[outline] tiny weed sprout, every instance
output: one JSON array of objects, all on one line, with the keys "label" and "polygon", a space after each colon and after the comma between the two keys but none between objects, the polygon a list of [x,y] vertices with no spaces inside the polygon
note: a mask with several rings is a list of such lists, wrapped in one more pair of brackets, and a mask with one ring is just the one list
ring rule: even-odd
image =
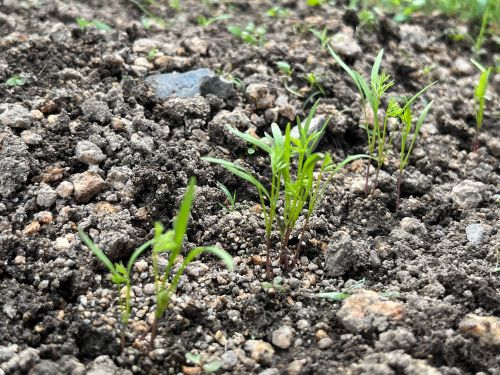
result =
[{"label": "tiny weed sprout", "polygon": [[[125,328],[130,318],[131,312],[131,274],[134,263],[139,256],[153,243],[153,240],[148,241],[135,250],[130,257],[126,267],[121,262],[113,264],[100,248],[92,241],[88,235],[78,228],[79,236],[82,241],[108,270],[110,274],[111,282],[117,285],[118,293],[120,299],[120,303],[122,311],[121,316],[122,330],[121,341],[122,352],[125,346]],[[122,295],[121,287],[125,286],[125,296]]]},{"label": "tiny weed sprout", "polygon": [[[203,160],[223,166],[230,172],[252,184],[257,190],[263,211],[265,225],[267,254],[266,263],[267,279],[271,279],[270,261],[271,245],[271,235],[274,224],[279,231],[281,241],[280,262],[287,270],[289,266],[288,253],[288,243],[293,230],[303,209],[307,208],[307,213],[302,227],[293,265],[295,264],[299,254],[304,233],[310,218],[317,204],[323,196],[328,184],[336,173],[347,164],[366,155],[354,155],[347,158],[339,164],[334,163],[329,153],[318,153],[314,151],[328,123],[327,119],[321,129],[310,132],[309,127],[320,101],[316,101],[304,123],[297,118],[298,135],[292,135],[290,122],[286,127],[284,135],[276,123],[271,125],[272,135],[266,133],[264,139],[259,139],[228,126],[230,133],[248,142],[268,154],[270,158],[271,174],[270,189],[268,189],[248,171],[239,165],[225,160],[204,156]],[[283,214],[281,219],[277,217],[277,207],[281,196],[283,203]]]},{"label": "tiny weed sprout", "polygon": [[306,4],[311,7],[320,6],[321,6],[327,1],[325,0],[306,0]]},{"label": "tiny weed sprout", "polygon": [[[397,184],[396,205],[396,210],[400,209],[399,208],[403,175],[404,170],[407,165],[415,143],[419,135],[420,130],[429,111],[434,101],[428,103],[419,116],[415,126],[413,128],[413,118],[411,110],[411,103],[423,92],[421,91],[407,102],[403,108],[400,108],[398,104],[392,101],[389,103],[388,112],[390,112],[391,117],[399,117],[401,124],[401,140],[399,162],[399,172]],[[407,143],[412,132],[411,140],[407,148]],[[429,86],[423,89],[426,90]]]},{"label": "tiny weed sprout", "polygon": [[147,31],[154,23],[158,28],[163,29],[167,27],[167,22],[150,10],[150,7],[156,5],[156,2],[153,0],[144,0],[144,4],[141,0],[128,0],[133,4],[144,14],[141,18],[141,23]]},{"label": "tiny weed sprout", "polygon": [[476,61],[471,59],[472,63],[479,69],[481,73],[479,79],[479,80],[474,92],[474,96],[476,104],[476,131],[475,138],[473,142],[472,150],[476,152],[479,147],[479,134],[482,128],[483,122],[483,117],[486,97],[486,93],[488,86],[489,77],[492,71],[491,67],[486,68]]},{"label": "tiny weed sprout", "polygon": [[89,21],[81,17],[76,17],[76,22],[79,27],[83,29],[91,27],[108,32],[112,30],[112,27],[102,21],[96,20]]},{"label": "tiny weed sprout", "polygon": [[317,38],[318,38],[321,44],[321,49],[325,49],[329,42],[330,42],[331,38],[328,34],[328,30],[326,26],[325,26],[322,31],[312,28],[309,29],[312,34]]},{"label": "tiny weed sprout", "polygon": [[[157,333],[157,327],[158,321],[163,315],[168,307],[171,297],[175,294],[179,281],[187,266],[196,258],[203,253],[211,253],[220,258],[229,269],[233,270],[233,259],[227,252],[220,248],[212,246],[197,247],[189,251],[175,273],[173,268],[180,259],[179,257],[186,232],[195,192],[195,181],[193,177],[189,183],[185,194],[180,206],[179,211],[174,221],[173,228],[165,232],[163,226],[159,223],[155,224],[154,238],[153,243],[152,258],[157,305],[151,332],[150,348],[152,351]],[[161,279],[158,262],[159,254],[168,252],[168,263]],[[171,278],[170,284],[167,282]]]},{"label": "tiny weed sprout", "polygon": [[203,15],[201,15],[197,18],[197,22],[199,26],[203,27],[207,27],[217,22],[225,20],[232,18],[233,17],[229,14],[224,14],[211,18],[207,18]]},{"label": "tiny weed sprout", "polygon": [[168,3],[169,7],[173,9],[178,12],[181,10],[181,1],[179,0],[170,0]]},{"label": "tiny weed sprout", "polygon": [[240,39],[245,43],[253,45],[262,45],[265,40],[266,28],[259,26],[255,26],[255,24],[250,21],[243,29],[239,26],[235,25],[230,25],[227,29],[231,34]]},{"label": "tiny weed sprout", "polygon": [[366,279],[364,278],[356,282],[351,286],[346,288],[339,292],[328,292],[320,293],[315,297],[319,298],[323,298],[335,301],[342,301],[346,299],[352,295],[357,289],[359,289],[363,288],[366,283]]},{"label": "tiny weed sprout", "polygon": [[283,285],[283,278],[278,276],[273,279],[272,283],[268,282],[263,282],[261,283],[261,287],[265,290],[270,290],[272,289],[279,292],[284,292],[289,288],[285,285]]},{"label": "tiny weed sprout", "polygon": [[276,63],[276,65],[281,73],[287,76],[291,76],[292,74],[292,69],[289,63],[285,61],[280,61]]},{"label": "tiny weed sprout", "polygon": [[320,94],[324,96],[325,96],[325,91],[321,83],[321,77],[320,77],[313,72],[309,72],[302,77],[308,82],[310,90],[315,90],[313,94],[316,93],[315,97],[316,96]]},{"label": "tiny weed sprout", "polygon": [[227,209],[230,212],[234,211],[236,207],[236,190],[232,195],[231,193],[227,187],[223,184],[217,181],[217,185],[220,190],[225,194],[226,198],[226,205],[224,205],[220,204],[223,209]]},{"label": "tiny weed sprout", "polygon": [[273,18],[284,18],[288,16],[289,14],[289,10],[279,6],[273,6],[266,11],[266,15]]},{"label": "tiny weed sprout", "polygon": [[6,85],[10,87],[15,87],[22,86],[26,83],[26,79],[20,75],[12,75],[5,83]]},{"label": "tiny weed sprout", "polygon": [[[380,168],[384,165],[389,146],[392,141],[388,136],[388,131],[387,127],[389,118],[398,118],[401,114],[401,110],[395,100],[391,99],[388,103],[383,120],[381,122],[379,116],[379,110],[385,93],[395,84],[389,75],[383,72],[379,73],[381,63],[383,55],[383,48],[378,54],[373,64],[370,76],[370,80],[366,81],[359,73],[350,69],[328,44],[328,50],[337,63],[346,71],[353,81],[357,88],[361,99],[361,107],[363,108],[365,121],[364,127],[367,135],[368,151],[370,158],[377,161],[377,166],[373,190],[377,184]],[[409,106],[414,101],[429,88],[437,82],[433,82],[422,89],[407,102],[405,106]],[[367,168],[365,182],[365,195],[368,196],[369,192],[369,187],[368,182],[370,171],[371,162],[369,160]],[[367,103],[373,115],[372,123],[368,123]]]},{"label": "tiny weed sprout", "polygon": [[159,51],[157,47],[152,47],[148,52],[147,57],[150,61],[155,59]]},{"label": "tiny weed sprout", "polygon": [[215,359],[209,362],[204,362],[202,359],[201,355],[193,352],[190,352],[185,354],[186,361],[193,364],[197,365],[197,366],[202,368],[202,370],[206,373],[210,373],[218,371],[221,368],[222,364],[220,360],[219,359]]}]

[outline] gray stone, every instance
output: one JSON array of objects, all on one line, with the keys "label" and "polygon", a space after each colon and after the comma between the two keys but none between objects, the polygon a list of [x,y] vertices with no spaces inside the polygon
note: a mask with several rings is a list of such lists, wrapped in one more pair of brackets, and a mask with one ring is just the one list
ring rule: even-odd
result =
[{"label": "gray stone", "polygon": [[500,158],[500,139],[496,137],[493,137],[487,141],[487,146],[492,155],[493,155],[498,158]]},{"label": "gray stone", "polygon": [[234,350],[229,350],[222,354],[221,359],[222,368],[226,370],[229,370],[233,368],[238,363],[238,359],[237,354]]},{"label": "gray stone", "polygon": [[5,346],[0,346],[0,363],[6,362],[14,356],[15,356],[19,348],[17,344],[11,344],[13,345]]},{"label": "gray stone", "polygon": [[125,188],[127,181],[134,175],[131,169],[125,166],[113,166],[107,175],[106,182],[112,186],[116,190],[121,190]]},{"label": "gray stone", "polygon": [[30,370],[27,375],[62,375],[64,374],[62,369],[61,366],[54,362],[47,360],[43,360],[38,363],[32,368]]},{"label": "gray stone", "polygon": [[423,224],[419,219],[408,217],[404,217],[401,221],[400,224],[400,228],[408,233],[417,235],[422,236],[428,233],[427,232],[424,222]]},{"label": "gray stone", "polygon": [[376,251],[371,249],[364,241],[354,240],[347,232],[339,231],[334,234],[332,239],[329,244],[325,262],[325,271],[327,275],[335,277],[340,276],[358,267],[378,267],[381,262],[379,257]]},{"label": "gray stone", "polygon": [[427,36],[423,27],[416,25],[404,24],[400,25],[401,42],[406,43],[420,50],[428,49],[429,44],[429,39]]},{"label": "gray stone", "polygon": [[16,373],[14,372],[24,373],[28,371],[35,364],[40,360],[39,355],[37,350],[29,347],[24,350],[18,354],[12,357],[6,362],[0,364],[0,370],[2,370],[7,374]]},{"label": "gray stone", "polygon": [[2,310],[7,317],[12,320],[16,317],[17,313],[17,310],[12,303],[7,303],[3,306]]},{"label": "gray stone", "polygon": [[103,355],[98,357],[92,362],[88,366],[87,375],[127,375],[132,373],[128,370],[125,370],[117,367],[113,361],[108,355]]},{"label": "gray stone", "polygon": [[0,133],[0,197],[8,197],[25,184],[31,172],[31,158],[28,151],[28,148],[20,138],[14,135],[5,133]]},{"label": "gray stone", "polygon": [[251,103],[255,105],[256,109],[265,109],[273,107],[276,99],[276,96],[272,94],[267,84],[263,83],[253,83],[248,85],[245,92],[248,99]]},{"label": "gray stone", "polygon": [[10,104],[4,103],[0,105],[0,124],[6,126],[14,128],[19,128],[26,129],[30,128],[33,120],[33,117],[30,111],[23,106],[19,104]]},{"label": "gray stone", "polygon": [[57,194],[55,190],[48,185],[46,184],[42,184],[39,189],[37,193],[36,202],[38,206],[45,208],[49,208],[53,206],[56,202],[57,198]]},{"label": "gray stone", "polygon": [[151,85],[156,91],[156,96],[160,99],[164,99],[175,94],[177,97],[191,97],[200,94],[200,86],[204,80],[214,76],[214,72],[206,68],[203,68],[181,73],[176,72],[146,77],[145,82]]},{"label": "gray stone", "polygon": [[332,347],[333,343],[333,340],[329,337],[324,337],[319,340],[317,344],[319,349],[324,350],[328,349],[328,348]]},{"label": "gray stone", "polygon": [[228,99],[234,96],[236,92],[232,83],[222,79],[218,77],[208,77],[201,82],[200,89],[200,94],[204,96],[211,94],[218,97],[222,99]]},{"label": "gray stone", "polygon": [[97,122],[98,123],[104,125],[110,122],[112,118],[112,114],[107,104],[103,101],[99,101],[93,98],[87,100],[81,105],[82,113],[88,120]]},{"label": "gray stone", "polygon": [[412,332],[404,328],[397,328],[380,334],[379,339],[375,344],[376,348],[380,350],[386,351],[390,351],[398,349],[407,350],[412,348],[416,343],[416,338]]},{"label": "gray stone", "polygon": [[56,187],[56,191],[58,195],[62,198],[67,198],[71,196],[74,190],[74,187],[72,183],[68,181],[63,181]]},{"label": "gray stone", "polygon": [[274,368],[269,368],[259,373],[259,375],[279,375],[280,373],[278,369]]},{"label": "gray stone", "polygon": [[95,163],[96,165],[100,163],[106,159],[106,157],[99,147],[93,143],[86,140],[78,142],[75,153],[76,158],[83,163],[90,165]]},{"label": "gray stone", "polygon": [[[326,117],[325,115],[319,115],[314,117],[313,117],[309,125],[308,132],[308,134],[312,134],[314,132],[321,130],[325,123]],[[297,125],[295,125],[291,130],[290,135],[293,137],[298,138],[299,136],[299,129]],[[302,126],[305,126],[305,121],[303,121]]]},{"label": "gray stone", "polygon": [[134,133],[131,137],[130,143],[132,148],[135,150],[146,153],[152,153],[154,150],[154,140],[152,137],[143,135],[143,136],[140,135],[136,133]]},{"label": "gray stone", "polygon": [[346,57],[355,58],[361,55],[362,49],[354,38],[354,31],[350,28],[344,28],[342,31],[337,33],[332,36],[330,43],[335,51],[341,55]]},{"label": "gray stone", "polygon": [[43,140],[42,136],[36,133],[32,132],[28,130],[25,130],[20,133],[21,138],[25,144],[30,145],[36,145],[40,144]]},{"label": "gray stone", "polygon": [[455,203],[464,209],[470,209],[475,208],[481,205],[484,200],[486,193],[487,189],[486,185],[480,182],[473,181],[469,180],[464,180],[458,184],[453,187],[451,191],[451,197]]},{"label": "gray stone", "polygon": [[282,349],[287,349],[291,346],[293,337],[293,331],[291,327],[287,326],[284,326],[279,328],[279,329],[272,332],[272,344]]},{"label": "gray stone", "polygon": [[466,235],[469,242],[474,245],[480,245],[484,237],[485,231],[486,233],[484,226],[480,224],[471,224],[466,227]]}]

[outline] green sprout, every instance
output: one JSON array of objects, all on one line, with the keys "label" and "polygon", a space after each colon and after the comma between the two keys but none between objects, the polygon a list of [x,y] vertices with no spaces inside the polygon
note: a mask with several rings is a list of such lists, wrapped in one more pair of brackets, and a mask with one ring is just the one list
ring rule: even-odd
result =
[{"label": "green sprout", "polygon": [[[187,229],[191,208],[195,193],[195,181],[193,177],[189,183],[185,194],[180,206],[179,211],[174,221],[173,228],[165,232],[163,226],[159,223],[155,224],[152,258],[157,305],[151,331],[150,350],[154,348],[154,342],[156,338],[158,321],[163,315],[168,307],[171,297],[175,294],[179,281],[187,266],[196,258],[203,253],[211,253],[222,260],[228,269],[232,270],[234,266],[233,259],[228,253],[219,247],[211,246],[197,247],[188,252],[181,264],[174,274],[174,266],[178,262],[184,239]],[[168,263],[161,279],[160,275],[158,261],[159,254],[168,252]],[[171,276],[171,282],[167,282]]]},{"label": "green sprout", "polygon": [[273,289],[279,292],[285,292],[288,288],[288,286],[284,285],[283,286],[283,281],[282,277],[278,276],[271,281],[273,282],[263,282],[261,283],[261,287],[265,290],[269,290]]},{"label": "green sprout", "polygon": [[326,47],[330,41],[332,37],[328,35],[328,28],[325,26],[322,31],[316,30],[318,29],[310,28],[309,30],[315,37],[319,39],[321,46],[322,49],[326,49]]},{"label": "green sprout", "polygon": [[[427,86],[408,101],[402,109],[395,101],[390,101],[387,112],[390,117],[398,117],[402,125],[401,128],[401,141],[399,161],[399,172],[397,185],[396,206],[396,210],[399,209],[401,190],[404,169],[407,165],[415,143],[419,135],[420,130],[429,111],[434,101],[428,103],[421,113],[414,127],[413,126],[413,118],[411,110],[411,103],[424,91],[431,86]],[[408,149],[406,149],[410,134],[413,133]]]},{"label": "green sprout", "polygon": [[154,0],[145,0],[144,4],[141,0],[128,0],[132,3],[144,14],[141,18],[141,23],[146,30],[147,30],[154,24],[160,28],[165,29],[168,23],[148,8],[157,4]]},{"label": "green sprout", "polygon": [[321,6],[327,1],[325,0],[306,0],[307,7],[308,6],[313,7],[317,6]]},{"label": "green sprout", "polygon": [[286,75],[287,76],[291,76],[292,74],[292,69],[289,63],[285,61],[280,61],[276,63],[276,65],[280,71],[282,73]]},{"label": "green sprout", "polygon": [[476,113],[476,131],[475,138],[473,144],[473,151],[477,151],[479,147],[479,134],[482,128],[483,122],[483,117],[486,97],[486,93],[488,86],[489,77],[492,71],[492,67],[486,68],[476,61],[472,59],[470,60],[481,72],[478,83],[475,89],[474,94],[475,101],[477,106]]},{"label": "green sprout", "polygon": [[14,87],[23,86],[26,82],[26,80],[23,76],[19,75],[12,75],[5,83],[6,85],[10,87]]},{"label": "green sprout", "polygon": [[273,18],[284,18],[288,16],[289,14],[289,10],[285,8],[278,6],[273,6],[266,11],[266,15]]},{"label": "green sprout", "polygon": [[[122,327],[121,346],[123,351],[125,344],[125,328],[131,316],[131,278],[133,265],[140,255],[151,246],[152,250],[152,263],[153,267],[157,306],[151,332],[150,350],[153,348],[157,332],[158,321],[167,309],[171,298],[175,293],[181,276],[188,265],[197,257],[205,252],[212,253],[221,259],[231,271],[234,266],[232,257],[223,249],[213,246],[197,247],[188,252],[181,264],[173,275],[174,267],[178,260],[185,235],[195,191],[195,181],[193,177],[190,181],[177,216],[174,220],[173,229],[165,232],[161,223],[155,223],[154,238],[141,245],[133,252],[128,261],[126,268],[121,262],[113,264],[100,248],[79,228],[79,236],[84,243],[108,270],[113,283],[117,285],[120,298]],[[158,255],[168,251],[168,262],[162,279],[159,274]],[[120,288],[125,286],[125,296],[122,296]],[[167,283],[171,275],[171,283]]]},{"label": "green sprout", "polygon": [[[379,117],[379,111],[383,96],[395,84],[389,75],[384,72],[380,73],[379,72],[384,50],[382,49],[378,54],[373,64],[370,76],[370,80],[366,81],[359,73],[350,69],[328,44],[328,50],[337,63],[346,71],[353,81],[357,88],[360,95],[361,107],[363,108],[365,121],[364,127],[367,135],[368,151],[368,155],[373,159],[377,161],[376,173],[374,186],[376,186],[381,167],[384,165],[389,145],[392,140],[388,140],[388,131],[387,126],[389,118],[400,116],[395,111],[396,107],[394,105],[398,103],[390,99],[382,124]],[[371,163],[369,160],[367,168],[365,182],[365,195],[368,196],[369,192],[368,182],[370,171]],[[410,100],[410,104],[430,87],[437,82],[433,82],[425,87]],[[373,121],[370,125],[368,121],[367,104],[369,105],[373,115]]]},{"label": "green sprout", "polygon": [[229,14],[224,14],[211,18],[207,18],[203,15],[201,15],[197,18],[197,22],[199,26],[203,27],[207,27],[217,22],[225,20],[232,18],[233,17]]},{"label": "green sprout", "polygon": [[210,373],[218,371],[221,368],[222,364],[220,360],[219,359],[215,359],[209,362],[204,362],[201,355],[197,353],[193,352],[190,352],[185,354],[186,361],[194,364],[202,368],[205,373]]},{"label": "green sprout", "polygon": [[[210,157],[203,157],[202,160],[223,166],[230,172],[252,184],[256,188],[263,211],[265,227],[267,252],[266,265],[267,278],[271,279],[270,259],[271,245],[271,235],[274,225],[279,230],[281,242],[280,262],[287,270],[289,266],[288,255],[288,242],[304,207],[307,211],[292,265],[296,264],[304,234],[310,218],[317,204],[323,196],[328,184],[336,173],[348,163],[367,155],[355,155],[349,157],[337,165],[333,161],[329,153],[318,153],[314,152],[328,123],[327,119],[320,130],[309,131],[309,127],[316,111],[319,101],[317,101],[312,108],[304,124],[297,117],[298,136],[292,135],[290,123],[288,123],[284,135],[276,123],[271,124],[272,136],[266,133],[264,139],[259,139],[228,126],[230,133],[244,140],[268,154],[270,158],[271,176],[270,190],[266,187],[244,168],[232,162]],[[277,208],[281,195],[283,195],[283,215],[281,219],[277,215]]]},{"label": "green sprout", "polygon": [[181,10],[181,1],[179,0],[169,0],[168,5],[171,8],[178,12]]},{"label": "green sprout", "polygon": [[112,27],[102,21],[96,20],[89,21],[81,17],[76,17],[76,22],[79,27],[83,29],[91,27],[108,32],[112,30]]},{"label": "green sprout", "polygon": [[366,283],[366,279],[364,278],[354,283],[352,286],[344,288],[342,291],[338,292],[329,292],[319,293],[316,298],[323,298],[335,301],[342,301],[346,299],[352,295],[357,289],[359,289],[363,288]]},{"label": "green sprout", "polygon": [[230,25],[227,29],[231,34],[240,39],[245,43],[253,45],[262,45],[265,40],[266,29],[261,26],[255,26],[255,24],[250,21],[243,29],[239,26],[235,25]]},{"label": "green sprout", "polygon": [[320,93],[321,95],[325,96],[325,91],[321,83],[321,78],[313,72],[309,72],[303,76],[306,81],[308,82],[310,89]]},{"label": "green sprout", "polygon": [[148,60],[153,60],[157,57],[159,50],[157,47],[153,47],[148,51],[147,56]]},{"label": "green sprout", "polygon": [[220,204],[223,209],[227,209],[230,212],[234,211],[236,207],[236,190],[232,195],[231,193],[227,187],[223,184],[217,181],[217,185],[221,191],[225,194],[227,203],[226,206]]},{"label": "green sprout", "polygon": [[[137,248],[130,257],[125,268],[122,262],[113,264],[105,254],[90,238],[81,228],[78,228],[79,236],[84,243],[108,270],[110,275],[111,282],[117,286],[119,298],[120,298],[122,331],[121,336],[121,348],[123,352],[125,345],[125,332],[131,313],[131,277],[133,265],[136,260],[153,242],[153,240],[148,241]],[[125,286],[125,296],[123,296],[121,290],[122,286]]]}]

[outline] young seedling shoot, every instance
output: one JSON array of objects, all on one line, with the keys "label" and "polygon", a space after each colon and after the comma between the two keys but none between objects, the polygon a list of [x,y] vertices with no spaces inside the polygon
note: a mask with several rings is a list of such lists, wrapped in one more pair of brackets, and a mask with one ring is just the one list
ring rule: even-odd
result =
[{"label": "young seedling shoot", "polygon": [[[196,258],[203,253],[211,253],[221,259],[228,269],[232,270],[234,266],[231,255],[219,247],[211,246],[197,247],[189,251],[176,271],[174,271],[174,267],[178,261],[187,229],[191,208],[195,193],[195,179],[191,178],[177,215],[174,220],[173,228],[165,232],[163,227],[160,223],[156,223],[153,243],[152,258],[157,304],[153,323],[151,329],[150,350],[154,349],[154,344],[157,334],[157,330],[158,320],[162,317],[169,305],[171,298],[176,292],[179,281],[187,266]],[[158,259],[160,253],[168,253],[168,262],[162,277],[160,278]]]},{"label": "young seedling shoot", "polygon": [[[422,91],[409,100],[407,102],[403,108],[399,108],[398,104],[394,104],[394,109],[391,110],[399,117],[401,124],[401,140],[399,162],[399,172],[397,184],[396,203],[396,210],[399,210],[402,183],[404,170],[407,165],[415,143],[419,135],[420,130],[433,103],[433,101],[429,102],[423,110],[420,115],[415,126],[413,128],[413,118],[410,105],[413,101]],[[406,148],[411,133],[412,133],[411,140],[407,149]]]},{"label": "young seedling shoot", "polygon": [[475,153],[479,147],[479,134],[482,128],[483,122],[483,117],[485,106],[486,94],[488,86],[489,77],[492,71],[492,67],[486,68],[476,61],[472,59],[470,60],[481,72],[478,83],[476,87],[474,92],[474,96],[476,104],[476,131],[473,143],[472,149]]},{"label": "young seedling shoot", "polygon": [[[121,262],[113,264],[100,248],[79,228],[79,236],[84,243],[108,270],[112,282],[117,285],[118,293],[120,297],[122,330],[121,339],[121,349],[125,347],[125,328],[131,316],[131,278],[133,265],[139,256],[151,246],[157,306],[151,333],[150,349],[153,348],[157,332],[157,323],[168,307],[171,297],[176,291],[181,276],[186,268],[196,257],[205,252],[211,253],[220,258],[229,269],[233,270],[233,259],[227,252],[220,248],[212,246],[196,247],[188,253],[174,274],[174,266],[178,260],[186,232],[193,199],[195,191],[195,181],[193,177],[190,181],[178,214],[174,221],[173,229],[166,232],[160,223],[155,223],[155,229],[154,238],[139,246],[131,255],[125,267]],[[168,252],[168,263],[162,278],[160,279],[158,260],[159,253]],[[123,297],[121,290],[124,285],[125,292]],[[171,281],[167,283],[171,273],[173,273]]]},{"label": "young seedling shoot", "polygon": [[[257,139],[232,127],[228,127],[229,131],[236,136],[252,144],[265,152],[270,156],[271,168],[271,189],[267,189],[251,173],[234,163],[224,160],[208,157],[202,159],[222,166],[232,173],[252,184],[257,189],[263,211],[266,230],[266,242],[267,252],[266,267],[267,279],[271,279],[270,261],[271,245],[271,234],[275,221],[279,230],[281,242],[280,262],[287,270],[289,266],[288,255],[288,243],[293,230],[303,209],[308,205],[308,211],[297,250],[300,251],[300,243],[309,219],[317,203],[324,193],[327,184],[338,170],[348,163],[367,155],[357,155],[351,156],[336,166],[333,162],[330,154],[315,153],[314,151],[328,122],[326,121],[320,130],[309,132],[309,126],[320,102],[316,102],[309,114],[304,124],[297,118],[298,136],[292,136],[290,124],[286,126],[285,134],[282,134],[277,124],[271,125],[272,135],[266,133],[264,139]],[[276,214],[276,208],[282,192],[283,194],[283,220],[279,219]]]},{"label": "young seedling shoot", "polygon": [[[373,64],[370,76],[370,80],[366,81],[358,72],[354,71],[348,67],[329,45],[327,47],[330,53],[337,63],[346,71],[353,81],[357,88],[360,95],[360,103],[364,113],[365,123],[364,127],[367,135],[368,151],[370,158],[376,160],[377,164],[373,190],[374,190],[377,184],[380,169],[384,165],[389,146],[392,141],[388,136],[387,126],[389,117],[398,117],[399,114],[395,112],[395,100],[390,100],[382,122],[380,121],[379,112],[383,97],[386,93],[395,83],[388,74],[379,72],[384,50],[380,50]],[[369,180],[371,161],[369,161],[366,172],[365,183],[365,196],[368,196],[370,192],[369,185]],[[413,97],[409,100],[408,106],[419,96],[437,82],[433,82],[422,89]],[[373,114],[373,122],[369,124],[366,104],[368,104]]]},{"label": "young seedling shoot", "polygon": [[[81,228],[78,228],[79,236],[82,241],[108,270],[111,281],[113,283],[117,286],[121,309],[121,321],[122,325],[121,338],[121,349],[124,350],[125,344],[126,327],[130,318],[131,312],[131,276],[133,266],[136,260],[147,248],[153,244],[154,240],[148,241],[137,248],[130,257],[125,268],[122,262],[113,264],[109,258],[105,254],[90,238]],[[125,288],[125,295],[123,296],[122,291],[123,285]]]},{"label": "young seedling shoot", "polygon": [[229,211],[227,212],[232,212],[235,210],[236,206],[236,190],[232,195],[231,193],[227,187],[223,184],[217,181],[217,185],[220,190],[225,194],[226,198],[226,200],[225,205],[221,204],[220,204],[223,209]]}]

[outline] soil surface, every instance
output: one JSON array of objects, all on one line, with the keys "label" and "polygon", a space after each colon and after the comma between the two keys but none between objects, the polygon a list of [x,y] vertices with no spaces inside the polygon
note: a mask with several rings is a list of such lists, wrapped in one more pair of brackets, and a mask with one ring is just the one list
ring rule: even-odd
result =
[{"label": "soil surface", "polygon": [[[500,374],[500,274],[493,272],[500,247],[499,220],[500,182],[500,128],[498,124],[500,76],[492,76],[479,150],[472,152],[475,127],[474,88],[478,78],[469,43],[448,38],[451,29],[467,30],[467,26],[439,16],[417,16],[409,24],[397,24],[384,16],[374,28],[359,25],[356,15],[342,6],[306,7],[305,2],[283,1],[286,16],[267,17],[268,1],[197,2],[181,0],[181,12],[159,4],[156,10],[169,22],[166,29],[141,25],[141,11],[131,2],[3,1],[0,13],[0,195],[0,374],[200,374],[202,369],[186,361],[185,353],[199,353],[204,363],[220,359],[219,374]],[[366,152],[366,135],[359,127],[362,112],[354,85],[309,31],[310,27],[329,30],[332,45],[348,64],[367,75],[377,53],[384,47],[383,69],[396,80],[391,95],[411,95],[433,80],[440,80],[417,101],[417,112],[430,100],[435,100],[404,176],[401,208],[395,211],[395,194],[398,171],[397,131],[392,131],[395,140],[372,196],[363,195],[365,161],[354,162],[337,175],[309,225],[298,266],[286,274],[278,265],[278,234],[273,234],[273,273],[284,281],[272,288],[264,287],[265,245],[263,219],[255,190],[223,169],[199,160],[206,155],[238,160],[266,181],[269,174],[265,154],[247,152],[248,146],[226,133],[225,123],[262,136],[274,121],[283,127],[297,116],[306,117],[315,91],[302,76],[313,71],[320,79],[324,91],[317,114],[332,115],[332,122],[318,148],[340,161],[351,154]],[[154,221],[170,225],[190,176],[195,176],[198,184],[185,250],[202,245],[219,245],[233,255],[237,267],[230,273],[214,256],[204,256],[189,266],[166,315],[159,323],[155,350],[147,352],[155,301],[150,256],[144,255],[136,262],[133,277],[133,308],[123,353],[120,349],[120,314],[116,290],[103,269],[77,236],[77,225],[86,231],[113,261],[126,260],[135,247],[151,238]],[[158,99],[143,78],[156,73],[183,72],[206,67],[236,84],[230,94]],[[267,29],[262,45],[247,45],[226,31],[229,24],[247,25],[250,21]],[[220,181],[237,194],[235,211],[221,208],[226,199],[215,182]],[[500,49],[488,37],[480,61],[491,66]],[[318,293],[349,290],[356,293],[342,302],[318,298]],[[208,17],[227,13],[234,17],[201,28],[196,21],[199,14]],[[111,31],[76,25],[75,17],[109,23]],[[9,87],[6,80],[17,73],[26,79],[23,86]],[[286,60],[294,70],[288,79],[275,64]],[[298,232],[293,232],[290,247],[297,245]]]}]

